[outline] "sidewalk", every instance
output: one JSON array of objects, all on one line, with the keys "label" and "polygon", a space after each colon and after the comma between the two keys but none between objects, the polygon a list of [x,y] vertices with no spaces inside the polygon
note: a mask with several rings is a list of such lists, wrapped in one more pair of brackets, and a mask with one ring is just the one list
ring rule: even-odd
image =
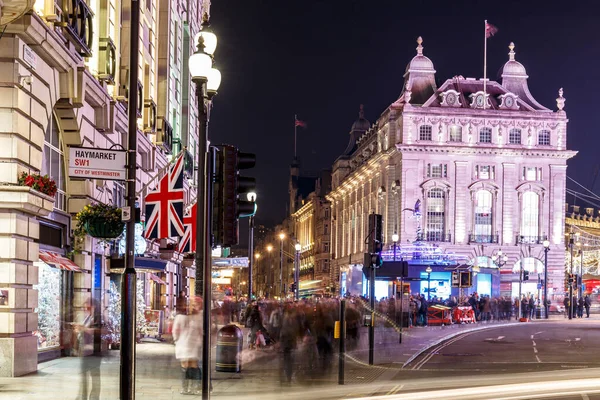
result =
[{"label": "sidewalk", "polygon": [[[213,396],[218,399],[263,398],[269,393],[284,394],[289,399],[312,393],[314,398],[319,398],[319,391],[336,392],[335,398],[341,398],[358,390],[367,391],[375,384],[391,379],[406,363],[428,348],[459,334],[476,330],[521,324],[513,321],[505,321],[438,327],[421,327],[404,329],[402,344],[398,344],[398,335],[393,328],[380,328],[375,343],[374,366],[368,365],[368,334],[366,328],[361,330],[361,339],[357,349],[347,353],[345,373],[345,386],[338,386],[337,357],[335,353],[328,374],[309,370],[300,363],[303,355],[301,349],[296,352],[296,365],[292,386],[281,386],[280,381],[280,354],[275,349],[257,350],[244,350],[242,356],[242,373],[230,373],[216,372],[214,367],[216,348],[212,352],[212,362]],[[18,378],[0,378],[0,399],[77,399],[81,380],[81,358],[62,358],[39,364],[38,373]],[[180,367],[174,356],[174,346],[166,343],[143,343],[137,345],[136,376],[136,395],[138,399],[149,399],[156,400],[189,398],[179,394],[180,382]],[[117,399],[119,384],[119,351],[111,351],[101,362],[101,399]],[[594,316],[589,319],[576,319],[580,322],[598,323],[600,316]],[[539,320],[545,322],[569,321],[560,316],[553,317],[549,320]]]}]

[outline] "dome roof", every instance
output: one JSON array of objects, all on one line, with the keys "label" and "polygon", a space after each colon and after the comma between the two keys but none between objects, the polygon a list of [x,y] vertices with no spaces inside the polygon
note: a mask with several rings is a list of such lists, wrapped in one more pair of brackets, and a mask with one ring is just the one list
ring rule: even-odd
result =
[{"label": "dome roof", "polygon": [[351,130],[352,131],[366,131],[370,129],[371,125],[371,124],[368,120],[364,118],[364,111],[362,103],[360,106],[359,117],[353,124]]},{"label": "dome roof", "polygon": [[503,78],[509,77],[522,78],[528,78],[525,67],[519,62],[515,60],[514,43],[511,42],[509,46],[510,51],[509,54],[509,61],[507,61],[503,68],[502,75]]},{"label": "dome roof", "polygon": [[418,37],[417,41],[418,45],[417,50],[417,54],[411,61],[407,66],[405,76],[410,72],[420,72],[435,73],[433,62],[427,57],[423,55],[423,48],[422,44],[423,40],[422,37]]}]

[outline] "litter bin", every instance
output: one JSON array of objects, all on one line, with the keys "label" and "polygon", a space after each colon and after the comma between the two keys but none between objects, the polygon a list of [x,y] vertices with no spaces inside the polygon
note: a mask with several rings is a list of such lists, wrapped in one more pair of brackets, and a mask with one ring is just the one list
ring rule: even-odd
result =
[{"label": "litter bin", "polygon": [[243,331],[235,325],[226,325],[218,331],[217,336],[216,363],[216,371],[225,372],[241,372],[241,361],[240,356],[243,346]]}]

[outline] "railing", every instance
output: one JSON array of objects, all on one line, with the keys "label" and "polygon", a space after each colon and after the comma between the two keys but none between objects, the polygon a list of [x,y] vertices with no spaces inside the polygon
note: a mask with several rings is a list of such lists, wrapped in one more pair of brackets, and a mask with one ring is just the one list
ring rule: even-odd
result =
[{"label": "railing", "polygon": [[547,236],[533,236],[517,235],[516,238],[516,244],[542,244],[546,239],[547,241]]},{"label": "railing", "polygon": [[441,232],[426,232],[425,239],[429,242],[451,242],[451,234],[445,234]]},{"label": "railing", "polygon": [[157,145],[161,145],[163,149],[166,154],[172,154],[174,149],[173,148],[173,142],[174,144],[173,135],[173,129],[165,117],[159,117],[162,121],[161,128],[158,133],[157,138]]},{"label": "railing", "polygon": [[116,76],[116,47],[113,42],[111,38],[107,37],[108,38],[100,38],[99,43],[99,72],[98,79],[101,81],[105,81],[110,84],[114,84]]},{"label": "railing", "polygon": [[469,234],[468,239],[469,243],[498,243],[499,236],[497,235],[475,235]]}]

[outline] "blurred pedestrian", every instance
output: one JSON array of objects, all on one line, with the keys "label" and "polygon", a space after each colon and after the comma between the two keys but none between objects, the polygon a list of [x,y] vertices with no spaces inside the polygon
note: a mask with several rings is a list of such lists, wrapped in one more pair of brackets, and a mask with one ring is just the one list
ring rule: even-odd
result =
[{"label": "blurred pedestrian", "polygon": [[293,352],[296,348],[300,329],[298,315],[291,305],[287,305],[284,312],[279,342],[282,355],[281,383],[291,384],[293,372]]},{"label": "blurred pedestrian", "polygon": [[586,318],[589,318],[590,314],[591,300],[588,294],[586,294],[584,301],[584,305],[586,313]]},{"label": "blurred pedestrian", "polygon": [[96,400],[100,399],[101,383],[101,375],[100,371],[101,361],[101,354],[95,351],[95,341],[100,339],[100,320],[97,308],[97,304],[92,298],[84,305],[84,316],[74,327],[76,338],[76,343],[77,353],[81,361],[81,373],[80,392],[79,399],[88,400]]},{"label": "blurred pedestrian", "polygon": [[199,296],[191,299],[188,313],[178,313],[175,318],[173,326],[173,338],[175,342],[175,358],[181,362],[181,386],[180,394],[200,394],[201,371],[199,365],[199,361],[202,349],[203,329],[203,323],[202,300]]}]

